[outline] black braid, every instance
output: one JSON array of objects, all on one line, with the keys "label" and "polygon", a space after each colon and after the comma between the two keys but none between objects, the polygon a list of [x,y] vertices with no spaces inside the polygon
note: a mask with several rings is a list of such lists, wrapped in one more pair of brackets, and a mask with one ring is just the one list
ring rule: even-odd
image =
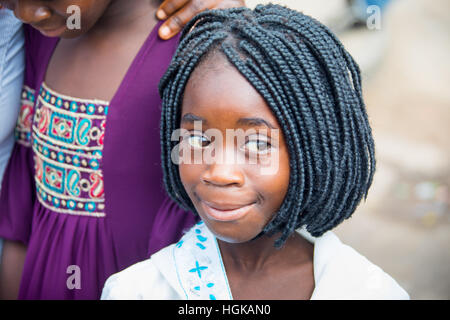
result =
[{"label": "black braid", "polygon": [[319,236],[352,215],[362,198],[366,197],[375,171],[374,143],[362,95],[360,70],[357,64],[330,30],[314,19],[285,7],[270,4],[257,6],[254,10],[242,8],[206,11],[196,16],[184,29],[179,46],[170,66],[160,83],[160,91],[163,101],[161,124],[162,163],[164,174],[164,183],[168,193],[180,206],[195,213],[195,208],[183,187],[176,164],[171,161],[171,153],[178,141],[171,141],[172,132],[179,128],[182,103],[185,87],[193,71],[212,53],[221,53],[239,71],[264,99],[276,117],[286,138],[290,159],[290,178],[288,191],[282,204],[275,216],[262,232],[270,235],[281,232],[281,237],[274,243],[279,248],[297,228],[304,226],[314,236]]}]

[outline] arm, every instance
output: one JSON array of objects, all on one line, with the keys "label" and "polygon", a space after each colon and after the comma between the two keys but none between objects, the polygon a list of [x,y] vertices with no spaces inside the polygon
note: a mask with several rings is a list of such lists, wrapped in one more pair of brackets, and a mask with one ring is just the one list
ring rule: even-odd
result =
[{"label": "arm", "polygon": [[207,9],[218,9],[245,6],[245,0],[164,0],[157,11],[157,18],[161,20],[166,20],[159,30],[159,35],[162,39],[167,40],[171,38],[181,31],[185,24],[197,14]]},{"label": "arm", "polygon": [[21,277],[26,254],[26,246],[19,242],[4,240],[2,254],[1,252],[0,277],[0,300],[8,299],[7,300],[17,299],[18,295]]}]

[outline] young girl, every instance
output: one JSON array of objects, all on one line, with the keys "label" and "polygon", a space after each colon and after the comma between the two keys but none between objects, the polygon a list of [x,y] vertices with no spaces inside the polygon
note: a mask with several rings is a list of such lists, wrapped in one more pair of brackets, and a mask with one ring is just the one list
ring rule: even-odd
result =
[{"label": "young girl", "polygon": [[165,184],[169,194],[180,206],[197,213],[203,219],[176,243],[154,254],[151,258],[110,277],[104,287],[102,299],[405,299],[409,296],[393,279],[354,250],[343,244],[330,230],[350,216],[369,189],[375,168],[374,145],[362,97],[360,74],[357,65],[330,31],[313,19],[281,6],[258,6],[255,10],[239,9],[207,12],[199,15],[187,26],[178,50],[160,85],[163,102],[161,126],[163,168]]},{"label": "young girl", "polygon": [[[183,228],[194,224],[194,218],[176,208],[163,191],[160,159],[159,130],[160,108],[157,85],[176,48],[176,40],[164,42],[156,36],[161,23],[154,18],[160,1],[138,0],[64,0],[42,1],[9,0],[0,2],[14,11],[17,17],[29,25],[25,27],[26,45],[26,71],[22,105],[16,132],[17,141],[6,171],[0,198],[0,238],[6,239],[1,267],[0,290],[4,297],[16,298],[17,285],[13,282],[22,271],[19,299],[99,299],[103,284],[107,277],[176,240]],[[235,1],[203,0],[196,8],[239,3]],[[82,23],[72,29],[68,28],[68,18],[77,19]],[[192,1],[177,1],[171,10],[178,9]],[[180,11],[185,19],[194,6],[189,5]],[[26,250],[26,257],[24,265],[20,254]]]}]

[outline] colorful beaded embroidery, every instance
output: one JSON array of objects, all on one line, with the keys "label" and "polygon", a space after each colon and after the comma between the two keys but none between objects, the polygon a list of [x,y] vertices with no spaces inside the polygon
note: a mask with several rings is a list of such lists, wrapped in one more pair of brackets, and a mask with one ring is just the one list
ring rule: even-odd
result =
[{"label": "colorful beaded embroidery", "polygon": [[15,136],[17,143],[26,146],[31,146],[30,140],[31,132],[31,125],[34,108],[35,98],[35,91],[25,85],[22,90],[21,106],[17,123],[15,130]]},{"label": "colorful beaded embroidery", "polygon": [[106,102],[75,99],[57,94],[43,84],[37,98],[32,126],[31,143],[34,151],[36,188],[39,201],[50,210],[68,214],[104,217],[105,202],[102,170],[102,155],[106,118],[108,107]]}]

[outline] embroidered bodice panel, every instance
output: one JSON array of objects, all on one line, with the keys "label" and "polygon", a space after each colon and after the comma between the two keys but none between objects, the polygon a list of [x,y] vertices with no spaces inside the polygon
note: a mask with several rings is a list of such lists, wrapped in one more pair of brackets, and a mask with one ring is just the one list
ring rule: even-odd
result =
[{"label": "embroidered bodice panel", "polygon": [[61,95],[53,91],[43,83],[38,95],[31,89],[25,86],[22,95],[22,105],[16,129],[16,139],[19,144],[32,148],[35,166],[34,174],[37,196],[40,203],[51,211],[67,214],[104,217],[105,202],[102,169],[102,156],[108,108],[108,103],[103,101],[78,99]]}]

